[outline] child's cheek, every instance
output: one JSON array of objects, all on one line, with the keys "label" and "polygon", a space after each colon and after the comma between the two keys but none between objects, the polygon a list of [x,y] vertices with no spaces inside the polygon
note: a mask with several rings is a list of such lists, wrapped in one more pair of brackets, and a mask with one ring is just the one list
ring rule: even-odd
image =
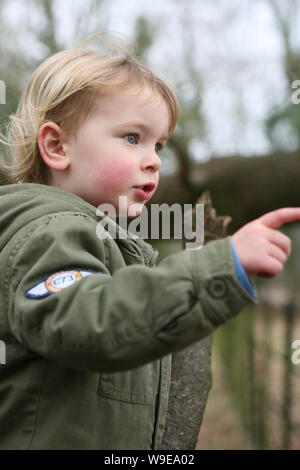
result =
[{"label": "child's cheek", "polygon": [[135,181],[134,176],[136,167],[134,162],[124,162],[124,160],[118,159],[113,159],[108,162],[103,162],[101,166],[97,169],[96,180],[97,189],[109,196],[118,195],[123,193],[127,191],[128,187],[130,187],[138,183]]}]

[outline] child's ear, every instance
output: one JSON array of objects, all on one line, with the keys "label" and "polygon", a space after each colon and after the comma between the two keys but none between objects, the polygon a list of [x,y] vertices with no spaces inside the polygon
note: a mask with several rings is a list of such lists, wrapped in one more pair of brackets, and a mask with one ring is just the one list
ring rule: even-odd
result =
[{"label": "child's ear", "polygon": [[55,170],[59,171],[66,170],[70,165],[70,160],[68,155],[66,151],[63,139],[63,131],[58,125],[53,122],[47,122],[40,127],[38,134],[38,143],[40,152],[43,159],[47,166]]}]

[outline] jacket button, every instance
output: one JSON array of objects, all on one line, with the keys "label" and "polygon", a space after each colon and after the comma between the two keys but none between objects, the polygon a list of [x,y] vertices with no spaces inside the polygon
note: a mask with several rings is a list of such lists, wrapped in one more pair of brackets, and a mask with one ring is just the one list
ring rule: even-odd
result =
[{"label": "jacket button", "polygon": [[221,299],[226,297],[228,292],[228,287],[225,281],[219,278],[213,280],[209,282],[208,288],[208,292],[210,296],[216,299]]}]

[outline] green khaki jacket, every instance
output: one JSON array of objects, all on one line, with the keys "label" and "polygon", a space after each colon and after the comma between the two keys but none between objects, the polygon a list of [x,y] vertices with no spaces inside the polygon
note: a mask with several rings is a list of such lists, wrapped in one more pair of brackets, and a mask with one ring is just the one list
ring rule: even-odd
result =
[{"label": "green khaki jacket", "polygon": [[[34,184],[19,184],[0,187],[0,340],[5,346],[5,358],[0,365],[0,449],[159,449],[165,422],[170,382],[171,354],[212,333],[216,328],[236,315],[248,304],[257,302],[241,286],[236,277],[229,237],[211,243],[199,250],[185,250],[167,257],[156,266],[158,252],[140,238],[114,239],[100,223],[105,215],[79,197],[57,188]],[[113,219],[109,219],[109,225],[126,234]]]}]

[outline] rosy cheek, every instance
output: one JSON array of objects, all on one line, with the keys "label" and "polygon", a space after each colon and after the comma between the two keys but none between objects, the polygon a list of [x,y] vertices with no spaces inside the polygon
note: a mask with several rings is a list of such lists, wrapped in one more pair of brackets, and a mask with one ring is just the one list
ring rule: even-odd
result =
[{"label": "rosy cheek", "polygon": [[134,178],[135,166],[130,162],[125,163],[124,160],[111,159],[113,161],[103,163],[97,171],[95,175],[95,182],[99,190],[100,190],[108,195],[113,195],[120,194],[128,189],[128,187],[135,184]]}]

